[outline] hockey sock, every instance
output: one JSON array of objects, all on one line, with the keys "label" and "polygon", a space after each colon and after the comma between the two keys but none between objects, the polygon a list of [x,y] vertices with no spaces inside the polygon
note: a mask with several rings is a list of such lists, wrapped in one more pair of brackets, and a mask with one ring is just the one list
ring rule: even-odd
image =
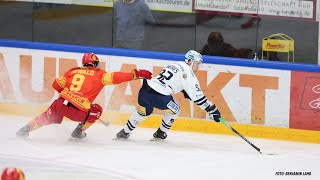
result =
[{"label": "hockey sock", "polygon": [[87,122],[83,125],[82,126],[80,129],[81,131],[85,131],[87,129],[93,124],[95,123],[93,123]]},{"label": "hockey sock", "polygon": [[166,132],[170,129],[173,124],[175,119],[177,116],[178,115],[174,115],[169,113],[164,113],[164,114],[161,125],[160,126],[161,131]]},{"label": "hockey sock", "polygon": [[140,123],[140,122],[144,120],[147,116],[142,116],[135,111],[131,116],[128,121],[127,123],[124,127],[124,131],[127,133],[129,133],[135,129]]},{"label": "hockey sock", "polygon": [[50,107],[48,110],[44,112],[40,115],[36,117],[28,123],[29,131],[32,131],[42,127],[42,126],[51,124],[55,122],[55,121],[51,120],[54,118],[51,114],[50,116]]},{"label": "hockey sock", "polygon": [[36,117],[36,118],[32,120],[27,124],[29,131],[29,132],[37,129],[43,126],[45,124],[41,123],[43,121],[38,117]]}]

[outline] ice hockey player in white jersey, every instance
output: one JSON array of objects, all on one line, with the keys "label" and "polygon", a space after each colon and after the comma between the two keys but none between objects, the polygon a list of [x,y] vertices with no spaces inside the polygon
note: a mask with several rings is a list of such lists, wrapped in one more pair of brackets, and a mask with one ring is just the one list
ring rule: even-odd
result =
[{"label": "ice hockey player in white jersey", "polygon": [[167,135],[167,132],[171,127],[178,115],[180,111],[180,107],[171,95],[182,92],[184,96],[194,102],[202,109],[207,111],[210,119],[220,123],[219,117],[221,117],[218,109],[213,103],[208,100],[201,90],[199,84],[198,80],[195,74],[203,60],[201,54],[193,50],[189,50],[185,55],[185,61],[171,64],[164,68],[159,74],[159,75],[149,80],[144,80],[138,95],[138,104],[137,111],[133,113],[122,130],[116,134],[117,138],[122,139],[127,139],[131,133],[140,123],[142,121],[152,114],[154,108],[160,109],[165,111],[161,124],[157,131],[153,135],[154,138],[166,139]]}]

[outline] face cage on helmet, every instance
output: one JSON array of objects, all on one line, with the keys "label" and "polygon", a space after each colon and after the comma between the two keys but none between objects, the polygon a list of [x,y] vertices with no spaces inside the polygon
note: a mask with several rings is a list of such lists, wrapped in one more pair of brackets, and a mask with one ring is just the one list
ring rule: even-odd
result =
[{"label": "face cage on helmet", "polygon": [[82,65],[84,66],[91,66],[95,68],[100,68],[100,64],[99,61],[96,61],[92,63],[86,63]]},{"label": "face cage on helmet", "polygon": [[92,63],[94,67],[98,67],[99,65],[99,59],[96,55],[92,53],[91,57]]},{"label": "face cage on helmet", "polygon": [[91,62],[89,63],[84,63],[83,66],[88,66],[89,65],[96,68],[100,68],[100,60],[95,56],[97,58],[92,58],[91,56]]},{"label": "face cage on helmet", "polygon": [[100,70],[100,62],[98,61],[94,61],[93,64],[95,68],[99,68]]}]

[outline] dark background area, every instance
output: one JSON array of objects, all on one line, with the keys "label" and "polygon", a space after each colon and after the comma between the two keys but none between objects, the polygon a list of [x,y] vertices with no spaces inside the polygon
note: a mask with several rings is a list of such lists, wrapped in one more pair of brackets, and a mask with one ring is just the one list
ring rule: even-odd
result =
[{"label": "dark background area", "polygon": [[[295,62],[301,63],[314,64],[318,64],[318,34],[319,22],[300,19],[288,19],[273,17],[254,16],[237,14],[198,12],[194,13],[185,13],[158,11],[151,11],[157,23],[156,25],[146,25],[145,44],[143,49],[156,51],[184,53],[191,49],[200,51],[207,42],[207,38],[211,32],[219,32],[223,35],[224,41],[237,49],[244,48],[253,50],[251,54],[244,58],[253,58],[253,52],[258,53],[258,58],[261,59],[261,51],[262,39],[270,34],[279,33],[284,33],[294,39],[295,43]],[[2,26],[0,29],[0,39],[6,39],[67,44],[84,45],[102,47],[112,47],[114,43],[113,20],[113,8],[107,7],[99,7],[61,4],[22,2],[8,2],[0,1],[0,22]],[[287,61],[287,53],[277,53],[281,61]]]}]

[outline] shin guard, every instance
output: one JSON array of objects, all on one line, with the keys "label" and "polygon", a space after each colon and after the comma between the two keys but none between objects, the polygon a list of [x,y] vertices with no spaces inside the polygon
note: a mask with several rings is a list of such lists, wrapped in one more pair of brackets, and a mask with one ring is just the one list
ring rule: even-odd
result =
[{"label": "shin guard", "polygon": [[175,114],[165,113],[164,114],[161,125],[160,126],[161,131],[166,132],[170,129],[173,124],[175,119],[178,115]]},{"label": "shin guard", "polygon": [[143,116],[139,114],[135,111],[131,116],[128,121],[126,125],[124,127],[124,131],[127,133],[129,133],[135,129],[147,116]]}]

